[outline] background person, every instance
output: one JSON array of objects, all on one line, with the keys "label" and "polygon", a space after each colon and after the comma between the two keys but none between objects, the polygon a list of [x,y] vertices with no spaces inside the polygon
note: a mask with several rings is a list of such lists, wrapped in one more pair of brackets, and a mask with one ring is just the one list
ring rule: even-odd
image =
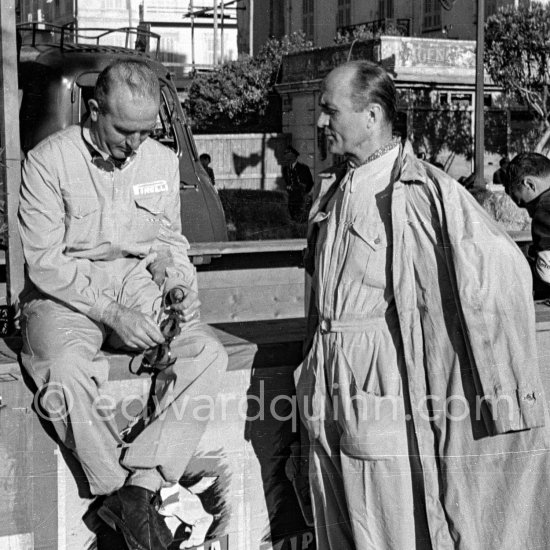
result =
[{"label": "background person", "polygon": [[550,282],[550,160],[542,154],[528,152],[519,154],[509,163],[503,180],[506,192],[518,206],[526,209],[532,219],[531,231],[532,237],[532,244],[529,249],[528,255],[532,262],[535,279],[543,282],[547,295]]},{"label": "background person", "polygon": [[493,177],[493,184],[505,184],[506,171],[510,161],[506,157],[502,157],[499,162],[499,168],[494,172]]},{"label": "background person", "polygon": [[319,126],[328,137],[329,152],[346,157],[346,162],[321,173],[310,215],[306,268],[312,277],[309,352],[295,374],[297,400],[310,440],[310,479],[317,544],[322,550],[501,549],[545,547],[550,535],[548,466],[550,457],[546,407],[538,370],[530,271],[520,250],[459,184],[443,172],[415,158],[411,145],[393,137],[393,124],[396,114],[396,89],[386,70],[366,61],[354,61],[332,70],[321,85]]},{"label": "background person", "polygon": [[290,215],[293,220],[299,222],[307,221],[307,211],[306,198],[310,192],[313,186],[313,179],[309,167],[305,164],[298,162],[299,152],[294,148],[290,146],[285,149],[283,158],[285,163],[283,167],[283,176],[285,181],[288,194],[288,206]]},{"label": "background person", "polygon": [[209,178],[213,186],[214,184],[215,186],[215,177],[213,169],[210,166],[211,160],[211,156],[207,153],[202,153],[199,158],[199,159]]},{"label": "background person", "polygon": [[[207,425],[192,414],[194,398],[214,397],[227,361],[226,353],[209,328],[198,321],[199,307],[195,269],[187,257],[188,242],[181,234],[178,158],[172,151],[148,137],[158,117],[160,91],[157,76],[146,64],[134,61],[117,61],[100,73],[90,107],[89,127],[73,126],[51,135],[29,152],[23,171],[19,223],[28,276],[22,303],[23,366],[38,387],[39,403],[51,421],[60,441],[79,459],[93,495],[108,495],[98,513],[108,524],[121,532],[128,547],[155,550],[167,549],[172,537],[158,511],[158,491],[165,484],[178,483]],[[172,351],[178,360],[153,378],[158,414],[145,412],[137,429],[122,439],[113,420],[102,417],[98,407],[108,379],[109,363],[99,352],[104,343],[139,352],[165,342],[157,323],[164,295],[172,288],[180,288],[184,301],[173,306],[183,322],[181,333],[172,343]],[[190,403],[183,418],[177,416],[184,397]]]}]

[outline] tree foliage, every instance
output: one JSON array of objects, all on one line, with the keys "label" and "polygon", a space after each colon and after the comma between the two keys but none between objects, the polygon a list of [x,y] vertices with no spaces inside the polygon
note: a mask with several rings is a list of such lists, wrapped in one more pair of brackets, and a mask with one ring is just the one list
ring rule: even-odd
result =
[{"label": "tree foliage", "polygon": [[194,74],[189,91],[189,98],[185,105],[186,112],[195,130],[204,131],[225,131],[237,128],[256,126],[267,110],[274,85],[277,80],[283,55],[312,48],[312,43],[306,40],[304,33],[300,32],[278,39],[270,38],[255,57],[245,56],[235,61],[226,62],[214,71]]},{"label": "tree foliage", "polygon": [[485,27],[485,67],[494,82],[503,87],[507,95],[525,105],[535,115],[541,131],[550,127],[549,85],[550,81],[550,6],[532,2],[531,5],[517,8],[511,6],[503,8],[496,14],[488,18]]},{"label": "tree foliage", "polygon": [[449,167],[456,155],[462,155],[469,159],[472,153],[471,122],[471,114],[467,111],[434,106],[432,110],[413,110],[413,146],[417,151],[424,150],[428,160],[436,160],[441,154],[446,153],[447,157],[444,163],[445,168]]}]

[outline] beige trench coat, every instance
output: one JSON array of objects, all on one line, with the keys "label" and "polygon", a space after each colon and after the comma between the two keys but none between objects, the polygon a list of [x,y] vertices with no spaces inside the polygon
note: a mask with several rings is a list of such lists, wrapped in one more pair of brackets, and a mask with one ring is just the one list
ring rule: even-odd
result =
[{"label": "beige trench coat", "polygon": [[[393,186],[391,203],[392,241],[392,279],[405,363],[404,397],[412,418],[408,424],[415,440],[409,443],[409,453],[417,455],[421,484],[414,483],[415,518],[427,518],[426,530],[433,549],[504,550],[550,547],[550,444],[547,409],[539,374],[530,270],[520,250],[460,185],[443,172],[415,158],[408,144],[399,153],[392,175]],[[346,172],[338,168],[323,175],[311,213],[312,220],[322,208],[328,191]],[[308,355],[310,361],[319,356],[317,337]],[[307,393],[298,374],[296,378],[298,398]],[[391,547],[386,540],[373,541],[373,548]],[[326,495],[313,494],[314,500],[330,503]],[[409,548],[428,547],[415,544],[413,532]],[[315,312],[310,317],[310,326],[316,327]],[[355,497],[346,494],[346,502],[353,502]],[[349,485],[334,491],[351,491]],[[425,512],[417,514],[419,501]],[[348,521],[340,509],[338,518]],[[312,395],[313,400],[327,396]],[[315,433],[309,435],[314,445]],[[357,494],[365,489],[357,486]]]}]

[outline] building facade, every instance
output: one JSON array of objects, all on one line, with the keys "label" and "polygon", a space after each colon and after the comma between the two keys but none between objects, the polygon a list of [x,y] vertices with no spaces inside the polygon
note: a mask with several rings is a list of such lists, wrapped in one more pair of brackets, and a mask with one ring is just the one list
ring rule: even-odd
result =
[{"label": "building facade", "polygon": [[178,82],[192,69],[207,70],[224,61],[236,59],[238,55],[238,25],[237,18],[241,11],[241,1],[207,0],[184,2],[177,0],[19,0],[19,22],[39,21],[56,25],[73,24],[77,29],[92,28],[114,28],[143,26],[149,30],[160,35],[159,58],[171,71]]},{"label": "building facade", "polygon": [[[375,32],[379,29],[398,29],[402,35],[411,37],[474,40],[476,35],[477,0],[254,0],[254,53],[271,36],[278,37],[298,31],[303,31],[316,47],[333,46],[338,34],[352,33],[354,29],[367,28]],[[493,15],[502,6],[527,4],[530,0],[485,0],[485,16]],[[542,0],[543,4],[550,0]]]},{"label": "building facade", "polygon": [[[331,69],[349,59],[367,59],[382,64],[392,73],[398,93],[398,119],[395,126],[396,132],[410,140],[417,154],[423,153],[427,160],[438,163],[451,175],[457,179],[469,176],[473,169],[472,160],[475,120],[475,80],[476,46],[474,41],[394,36],[382,36],[375,40],[358,42],[353,45],[342,44],[289,55],[283,59],[282,78],[277,88],[282,97],[283,111],[283,132],[291,135],[293,146],[301,153],[301,157],[316,174],[339,159],[326,152],[323,133],[315,126],[320,115],[319,102],[322,81]],[[485,83],[485,127],[490,128],[485,137],[486,150],[484,171],[486,180],[490,182],[500,158],[508,153],[509,113],[503,106],[500,90],[486,78]]]},{"label": "building facade", "polygon": [[[330,67],[349,58],[356,58],[362,42],[351,43],[355,32],[371,31],[374,38],[381,34],[400,36],[382,36],[377,42],[379,50],[365,53],[363,58],[380,61],[380,51],[392,47],[397,47],[395,65],[390,64],[401,96],[399,131],[410,139],[419,153],[425,153],[427,158],[439,163],[454,177],[468,176],[473,169],[472,159],[475,119],[475,68],[477,0],[256,0],[255,12],[269,15],[261,24],[254,18],[254,51],[270,36],[280,36],[301,30],[320,50],[316,53],[297,54],[286,60],[287,73],[278,89],[283,99],[283,131],[292,135],[294,146],[302,153],[312,169],[317,172],[333,161],[330,155],[326,158],[318,147],[322,140],[315,127],[318,114],[318,97],[321,75],[311,76],[303,65],[290,81],[287,76],[292,64],[304,63],[313,56],[319,57],[313,64]],[[509,155],[512,134],[525,132],[529,125],[524,109],[510,111],[504,104],[501,92],[486,79],[484,102],[485,108],[485,178],[489,183],[501,156]],[[485,0],[485,17],[492,15],[501,7],[521,5],[529,0]],[[448,126],[437,131],[441,115],[458,132],[460,139],[453,132],[451,149],[440,143],[439,136],[448,134]]]}]

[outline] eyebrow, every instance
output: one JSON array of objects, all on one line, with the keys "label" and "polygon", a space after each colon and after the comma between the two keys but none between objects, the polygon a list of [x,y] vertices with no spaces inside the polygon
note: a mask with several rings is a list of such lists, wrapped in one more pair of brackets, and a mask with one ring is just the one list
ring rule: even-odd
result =
[{"label": "eyebrow", "polygon": [[327,108],[335,109],[336,108],[334,104],[333,105],[330,101],[324,100],[322,99],[322,95],[319,100],[319,106]]}]

